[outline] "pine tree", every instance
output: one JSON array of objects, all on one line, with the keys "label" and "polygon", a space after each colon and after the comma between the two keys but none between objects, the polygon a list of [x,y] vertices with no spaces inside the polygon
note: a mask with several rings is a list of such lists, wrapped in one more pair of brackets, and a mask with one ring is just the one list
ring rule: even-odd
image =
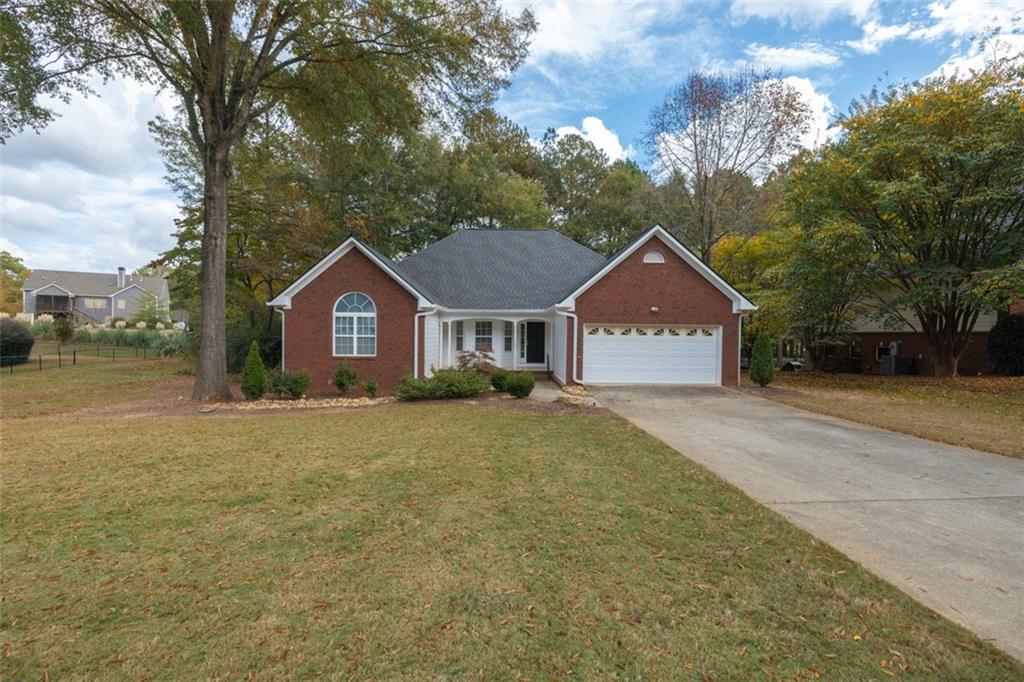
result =
[{"label": "pine tree", "polygon": [[772,362],[772,348],[770,340],[766,334],[761,333],[756,340],[753,348],[749,373],[751,381],[762,387],[766,386],[772,382],[774,374],[774,370]]},{"label": "pine tree", "polygon": [[255,400],[260,398],[266,393],[268,380],[266,370],[260,354],[257,342],[253,340],[245,360],[241,382],[241,389],[247,400]]}]

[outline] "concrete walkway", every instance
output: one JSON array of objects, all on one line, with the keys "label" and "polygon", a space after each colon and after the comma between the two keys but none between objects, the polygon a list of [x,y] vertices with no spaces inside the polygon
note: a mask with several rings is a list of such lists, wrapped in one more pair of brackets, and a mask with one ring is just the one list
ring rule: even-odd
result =
[{"label": "concrete walkway", "polygon": [[817,414],[728,390],[669,387],[589,387],[599,401],[868,568],[922,603],[1019,658],[1024,659],[1024,461],[924,440]]}]

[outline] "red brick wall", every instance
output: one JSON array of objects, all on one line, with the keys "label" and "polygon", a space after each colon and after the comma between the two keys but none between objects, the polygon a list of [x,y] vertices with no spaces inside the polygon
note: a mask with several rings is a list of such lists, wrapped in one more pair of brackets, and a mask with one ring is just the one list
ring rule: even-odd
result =
[{"label": "red brick wall", "polygon": [[[337,394],[331,380],[341,360],[347,361],[360,380],[374,378],[379,382],[382,392],[390,392],[402,376],[413,371],[414,320],[417,309],[417,299],[357,249],[353,248],[292,298],[292,308],[285,311],[284,355],[285,369],[290,372],[305,370],[311,374],[310,395]],[[333,358],[333,307],[339,297],[353,291],[364,293],[373,299],[377,310],[377,353],[375,357],[357,358]]]},{"label": "red brick wall", "polygon": [[[733,302],[681,258],[657,236],[652,236],[648,242],[639,248],[585,292],[575,302],[581,333],[585,324],[623,324],[720,325],[722,335],[722,384],[728,386],[738,385],[739,315],[732,312]],[[664,264],[643,264],[643,256],[654,248],[666,258]],[[584,374],[583,342],[577,348],[577,373],[581,378]],[[571,378],[571,345],[569,345],[569,373]],[[658,312],[652,312],[650,307],[658,307]]]},{"label": "red brick wall", "polygon": [[[880,374],[880,362],[875,359],[875,349],[881,344],[887,345],[892,341],[901,341],[901,356],[916,358],[921,355],[920,366],[920,374],[929,375],[933,373],[933,365],[930,359],[930,348],[924,334],[917,332],[873,332],[856,334],[862,353],[861,366],[863,373]],[[988,373],[987,332],[971,333],[971,339],[960,360],[960,375],[974,375],[980,373]]]}]

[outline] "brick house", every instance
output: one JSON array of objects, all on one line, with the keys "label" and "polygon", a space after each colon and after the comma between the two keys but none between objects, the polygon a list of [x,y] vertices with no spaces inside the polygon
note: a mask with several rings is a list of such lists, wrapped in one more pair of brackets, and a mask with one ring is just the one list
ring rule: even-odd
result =
[{"label": "brick house", "polygon": [[375,378],[384,390],[391,390],[403,375],[430,376],[434,370],[455,365],[460,353],[477,349],[491,354],[497,367],[548,372],[561,384],[594,383],[738,385],[741,314],[756,308],[663,228],[655,225],[608,259],[552,230],[461,230],[400,261],[392,261],[352,236],[269,303],[282,314],[282,367],[287,371],[305,370],[311,374],[310,394],[331,392],[334,369],[345,360],[360,378]]}]

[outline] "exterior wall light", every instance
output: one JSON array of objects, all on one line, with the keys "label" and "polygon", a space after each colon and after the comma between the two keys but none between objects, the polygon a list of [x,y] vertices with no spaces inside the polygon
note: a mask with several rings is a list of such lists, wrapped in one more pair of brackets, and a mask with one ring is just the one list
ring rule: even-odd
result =
[{"label": "exterior wall light", "polygon": [[658,312],[658,308],[657,306],[653,306],[650,308],[651,312],[656,313]]}]

